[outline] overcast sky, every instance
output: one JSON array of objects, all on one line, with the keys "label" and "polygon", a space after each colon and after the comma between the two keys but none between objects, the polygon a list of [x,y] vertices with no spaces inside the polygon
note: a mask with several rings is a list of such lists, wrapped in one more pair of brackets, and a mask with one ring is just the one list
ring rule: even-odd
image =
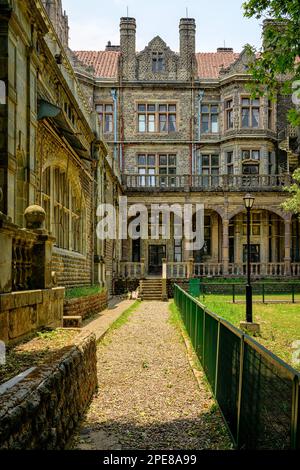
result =
[{"label": "overcast sky", "polygon": [[70,45],[73,50],[104,50],[109,39],[114,44],[119,44],[119,18],[127,15],[127,5],[129,12],[129,16],[135,17],[137,21],[137,49],[142,50],[154,36],[160,35],[175,52],[179,50],[179,37],[178,27],[180,18],[185,17],[187,7],[189,17],[195,18],[197,23],[197,51],[214,51],[219,47],[223,47],[225,42],[226,47],[233,47],[235,51],[240,52],[246,43],[259,46],[261,42],[261,24],[256,20],[250,20],[243,17],[242,4],[244,0],[111,0],[107,1],[101,0],[62,0],[64,8],[69,16],[70,30]]}]

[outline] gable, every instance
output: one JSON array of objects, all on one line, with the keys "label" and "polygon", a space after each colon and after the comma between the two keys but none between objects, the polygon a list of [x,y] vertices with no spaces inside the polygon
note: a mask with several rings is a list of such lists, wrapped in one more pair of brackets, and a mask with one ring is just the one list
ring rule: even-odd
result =
[{"label": "gable", "polygon": [[[169,48],[165,42],[158,36],[157,36],[151,40],[144,50],[137,54],[137,74],[139,80],[175,80],[177,76],[177,71],[179,56]],[[163,70],[155,71],[153,63],[159,57],[164,63]]]}]

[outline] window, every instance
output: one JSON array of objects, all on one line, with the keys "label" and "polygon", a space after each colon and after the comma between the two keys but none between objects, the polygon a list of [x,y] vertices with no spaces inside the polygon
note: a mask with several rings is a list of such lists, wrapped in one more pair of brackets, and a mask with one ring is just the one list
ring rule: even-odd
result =
[{"label": "window", "polygon": [[229,151],[231,152],[227,152],[226,156],[227,160],[227,175],[233,175],[234,173],[234,166],[233,151]]},{"label": "window", "polygon": [[174,262],[178,263],[182,262],[182,240],[174,240]]},{"label": "window", "polygon": [[258,99],[242,98],[242,114],[241,118],[242,124],[242,128],[258,128],[260,123],[260,99]]},{"label": "window", "polygon": [[225,104],[226,122],[226,130],[233,129],[234,125],[233,116],[233,101],[232,99],[228,99]]},{"label": "window", "polygon": [[139,179],[139,186],[146,187],[155,187],[156,162],[156,155],[154,154],[145,155],[147,154],[141,154],[137,156],[138,160],[138,169]]},{"label": "window", "polygon": [[[253,263],[260,263],[260,245],[256,245],[252,244],[250,246],[250,262]],[[243,245],[243,262],[246,263],[247,261],[247,245]]]},{"label": "window", "polygon": [[159,155],[159,168],[160,182],[160,186],[165,187],[175,187],[176,185],[176,177],[175,177],[177,169],[176,166],[176,155],[174,154],[163,154]]},{"label": "window", "polygon": [[218,133],[219,131],[219,124],[218,120],[219,114],[219,109],[217,105],[203,105],[201,108],[201,129],[202,133]]},{"label": "window", "polygon": [[273,121],[273,104],[271,100],[268,100],[268,129],[272,129],[271,130],[274,128]]},{"label": "window", "polygon": [[243,175],[259,175],[259,165],[248,164],[244,164],[243,167]]},{"label": "window", "polygon": [[203,175],[202,180],[202,185],[205,187],[213,186],[217,186],[219,182],[219,170],[220,158],[218,154],[198,154],[197,170],[199,175]]},{"label": "window", "polygon": [[260,161],[260,151],[258,150],[242,150],[242,160],[244,161],[249,160],[256,161]]},{"label": "window", "polygon": [[6,103],[6,85],[4,81],[2,80],[0,80],[0,105],[5,105]]},{"label": "window", "polygon": [[165,70],[165,63],[164,54],[161,52],[153,52],[152,55],[152,71],[155,73],[164,72]]},{"label": "window", "polygon": [[43,174],[42,185],[42,200],[43,207],[46,212],[46,229],[56,237],[56,246],[61,248],[78,252],[83,252],[84,248],[83,238],[84,230],[84,213],[82,195],[78,197],[71,182],[68,178],[66,172],[57,167],[48,167]]},{"label": "window", "polygon": [[176,104],[138,104],[138,131],[142,133],[149,133],[153,132],[168,133],[176,132],[177,128],[176,117]]},{"label": "window", "polygon": [[[260,236],[261,232],[261,215],[262,214],[253,212],[252,214],[251,212],[250,229],[250,235],[253,236]],[[247,215],[243,213],[243,235],[246,236],[247,234]]]},{"label": "window", "polygon": [[268,174],[270,175],[275,174],[275,156],[274,152],[268,152]]},{"label": "window", "polygon": [[96,106],[96,112],[98,113],[99,117],[100,123],[103,133],[112,133],[113,131],[113,105],[111,104],[100,104]]}]

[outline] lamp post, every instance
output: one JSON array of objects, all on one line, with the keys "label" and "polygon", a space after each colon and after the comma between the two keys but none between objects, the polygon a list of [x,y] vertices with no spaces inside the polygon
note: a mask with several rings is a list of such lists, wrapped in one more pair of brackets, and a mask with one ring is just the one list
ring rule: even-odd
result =
[{"label": "lamp post", "polygon": [[251,221],[250,216],[252,207],[253,207],[255,199],[252,195],[247,194],[244,198],[244,204],[247,211],[247,274],[246,297],[246,317],[247,323],[253,323],[252,295],[251,276],[251,246],[250,241]]}]

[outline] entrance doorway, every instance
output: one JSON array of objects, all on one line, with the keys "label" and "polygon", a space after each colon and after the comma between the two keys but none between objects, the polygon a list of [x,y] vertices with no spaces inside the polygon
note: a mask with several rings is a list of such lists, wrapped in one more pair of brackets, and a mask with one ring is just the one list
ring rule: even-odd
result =
[{"label": "entrance doorway", "polygon": [[162,260],[167,257],[166,256],[166,245],[150,245],[149,248],[149,274],[156,275],[162,275]]}]

